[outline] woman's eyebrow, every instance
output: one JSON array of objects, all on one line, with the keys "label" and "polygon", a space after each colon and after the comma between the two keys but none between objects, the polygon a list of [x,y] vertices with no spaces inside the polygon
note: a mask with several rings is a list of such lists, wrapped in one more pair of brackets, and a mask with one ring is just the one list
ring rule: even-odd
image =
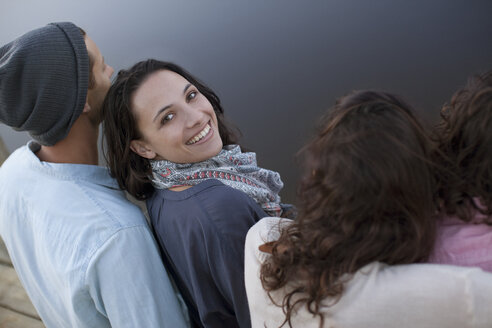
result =
[{"label": "woman's eyebrow", "polygon": [[159,115],[167,109],[171,107],[171,105],[168,105],[164,107],[159,110],[154,117],[152,122],[156,122],[155,121]]},{"label": "woman's eyebrow", "polygon": [[[164,111],[170,107],[171,107],[171,105],[167,105],[159,110],[156,114],[153,119],[153,122],[155,122],[155,121],[160,114]],[[186,92],[192,85],[193,84],[189,83],[184,87],[183,92],[184,95]]]}]

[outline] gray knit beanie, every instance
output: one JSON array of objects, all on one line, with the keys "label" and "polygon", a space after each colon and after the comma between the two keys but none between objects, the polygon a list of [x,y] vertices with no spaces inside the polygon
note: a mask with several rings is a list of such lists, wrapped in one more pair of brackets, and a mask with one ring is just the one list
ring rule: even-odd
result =
[{"label": "gray knit beanie", "polygon": [[89,78],[89,59],[85,41],[80,29],[74,24],[67,22],[53,23],[43,27],[29,32],[0,48],[0,121],[20,131],[28,131],[31,137],[43,145],[50,146],[65,138],[70,130],[72,125],[81,113],[85,105]]}]

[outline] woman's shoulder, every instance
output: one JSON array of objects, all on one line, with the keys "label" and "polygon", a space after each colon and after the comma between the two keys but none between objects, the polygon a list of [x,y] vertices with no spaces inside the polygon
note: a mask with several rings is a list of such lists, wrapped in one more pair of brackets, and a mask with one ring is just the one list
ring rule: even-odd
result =
[{"label": "woman's shoulder", "polygon": [[[389,265],[374,262],[359,270],[347,284],[343,296],[334,307],[326,309],[348,325],[356,321],[363,320],[374,323],[366,327],[387,326],[390,322],[396,326],[406,327],[405,319],[413,322],[412,326],[419,327],[460,327],[465,326],[472,320],[486,320],[489,325],[492,321],[492,313],[488,312],[492,304],[492,275],[476,268],[467,268],[444,265],[428,264]],[[371,313],[371,317],[364,316],[357,318],[353,315],[364,312]],[[479,325],[476,327],[487,327],[488,325]],[[408,309],[414,310],[409,314]]]},{"label": "woman's shoulder", "polygon": [[243,192],[224,184],[220,181],[216,179],[207,179],[187,189],[179,191],[175,191],[168,189],[157,189],[149,200],[153,202],[165,200],[176,201],[184,201],[198,197],[202,198],[204,197],[209,199],[213,198],[221,200],[225,200],[234,201],[238,200],[243,201],[250,198]]},{"label": "woman's shoulder", "polygon": [[448,216],[450,217],[442,217],[439,222],[436,237],[435,245],[428,262],[435,263],[451,264],[465,266],[477,266],[487,271],[492,272],[492,255],[490,242],[492,239],[492,226],[478,222],[475,223],[465,222],[456,217]]},{"label": "woman's shoulder", "polygon": [[251,228],[248,233],[252,238],[265,240],[263,242],[269,242],[274,241],[280,237],[280,233],[283,228],[288,226],[294,221],[289,219],[284,218],[274,217],[265,217],[260,220],[253,226]]},{"label": "woman's shoulder", "polygon": [[276,217],[265,217],[252,226],[249,230],[246,237],[245,248],[247,252],[259,261],[262,262],[268,258],[269,254],[263,252],[258,249],[263,244],[277,240],[280,236],[282,229],[293,223],[293,221],[289,219],[282,218]]},{"label": "woman's shoulder", "polygon": [[229,236],[237,237],[241,233],[244,243],[244,238],[249,228],[266,215],[259,205],[251,198],[241,191],[234,189],[223,184],[218,180],[210,179],[183,191],[176,192],[168,190],[157,190],[151,198],[147,202],[147,206],[152,222],[155,224],[162,221],[168,224],[172,222],[181,225],[197,225],[196,227],[224,237]]},{"label": "woman's shoulder", "polygon": [[[464,285],[471,281],[476,281],[480,280],[485,281],[492,287],[492,274],[485,272],[479,268],[465,267],[437,264],[420,263],[396,265],[389,265],[378,262],[373,262],[358,270],[354,277],[356,279],[366,280],[371,280],[371,283],[384,285],[388,286],[391,283],[399,284],[400,282],[405,281],[410,284],[413,283],[420,285],[420,287],[426,286],[431,289],[436,288],[437,290],[440,286],[435,284],[436,282],[447,283],[451,281],[459,285]],[[407,286],[409,289],[413,286]]]}]

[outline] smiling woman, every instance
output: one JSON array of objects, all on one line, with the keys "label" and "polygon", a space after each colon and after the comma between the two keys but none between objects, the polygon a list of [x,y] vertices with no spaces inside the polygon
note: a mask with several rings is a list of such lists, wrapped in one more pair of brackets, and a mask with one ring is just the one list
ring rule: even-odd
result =
[{"label": "smiling woman", "polygon": [[237,136],[225,121],[220,101],[214,92],[180,67],[170,63],[153,60],[138,63],[128,70],[121,71],[109,92],[103,107],[106,156],[112,175],[117,179],[120,187],[139,199],[146,199],[151,222],[164,255],[164,260],[187,304],[192,321],[199,327],[251,327],[244,283],[244,242],[248,229],[262,217],[286,215],[290,207],[281,203],[278,194],[283,185],[278,173],[258,167],[255,153],[243,153],[237,143]]},{"label": "smiling woman", "polygon": [[197,88],[191,84],[182,76],[174,72],[166,70],[160,70],[149,77],[134,94],[133,99],[134,112],[138,122],[138,130],[142,132],[142,137],[137,140],[132,140],[131,149],[140,156],[149,159],[165,159],[177,163],[195,163],[211,158],[219,153],[223,145],[219,134],[217,118],[212,105],[204,95],[199,92]]}]

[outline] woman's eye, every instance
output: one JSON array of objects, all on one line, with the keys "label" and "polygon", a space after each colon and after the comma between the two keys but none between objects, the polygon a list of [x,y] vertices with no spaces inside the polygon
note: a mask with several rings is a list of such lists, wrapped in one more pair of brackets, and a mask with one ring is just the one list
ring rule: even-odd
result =
[{"label": "woman's eye", "polygon": [[197,91],[192,91],[188,94],[187,99],[189,101],[190,101],[194,99],[194,97],[195,99],[198,93]]},{"label": "woman's eye", "polygon": [[162,117],[161,124],[164,124],[170,121],[174,118],[174,114],[172,113],[168,113],[170,114],[166,114],[163,118]]}]

